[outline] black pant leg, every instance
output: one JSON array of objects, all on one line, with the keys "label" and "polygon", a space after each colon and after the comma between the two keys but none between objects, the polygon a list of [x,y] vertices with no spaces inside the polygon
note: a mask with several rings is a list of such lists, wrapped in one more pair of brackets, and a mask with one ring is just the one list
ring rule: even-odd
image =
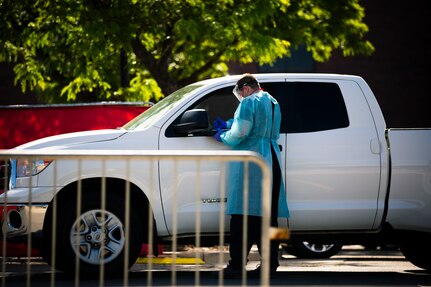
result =
[{"label": "black pant leg", "polygon": [[238,269],[243,267],[242,258],[242,224],[243,220],[241,215],[231,215],[230,226],[230,244],[229,251],[231,259],[230,259],[229,263],[232,267]]},{"label": "black pant leg", "polygon": [[[230,236],[230,246],[229,250],[231,259],[228,264],[235,268],[241,268],[245,266],[247,261],[247,258],[245,258],[245,262],[243,262],[243,227],[244,215],[231,215]],[[261,232],[261,217],[255,216],[247,216],[247,245],[245,246],[246,250],[246,256],[247,257],[250,251],[253,244],[260,242]]]}]

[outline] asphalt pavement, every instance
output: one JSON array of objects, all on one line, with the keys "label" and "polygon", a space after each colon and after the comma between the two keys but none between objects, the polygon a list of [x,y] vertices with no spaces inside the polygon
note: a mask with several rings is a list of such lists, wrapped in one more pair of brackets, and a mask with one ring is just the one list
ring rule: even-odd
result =
[{"label": "asphalt pavement", "polygon": [[[227,249],[185,247],[182,251],[174,253],[165,251],[163,256],[151,262],[146,259],[142,258],[133,266],[128,274],[128,280],[118,279],[108,279],[104,281],[94,280],[82,280],[78,282],[60,272],[55,272],[39,258],[8,258],[6,266],[6,272],[2,272],[2,286],[11,286],[15,287],[24,286],[75,286],[218,286],[260,286],[260,280],[247,278],[245,282],[240,279],[225,279],[219,282],[218,273],[226,264],[229,257]],[[365,250],[360,246],[347,246],[337,255],[329,259],[298,259],[284,252],[280,252],[280,266],[277,271],[277,277],[269,281],[271,286],[385,286],[431,286],[431,274],[409,263],[398,250]],[[259,265],[260,257],[256,249],[252,249],[247,268],[251,270]],[[175,260],[178,264],[170,264]]]}]

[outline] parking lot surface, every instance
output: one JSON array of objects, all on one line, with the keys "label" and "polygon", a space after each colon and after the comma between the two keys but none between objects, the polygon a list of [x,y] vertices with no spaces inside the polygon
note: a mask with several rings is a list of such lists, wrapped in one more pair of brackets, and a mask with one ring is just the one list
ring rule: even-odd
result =
[{"label": "parking lot surface", "polygon": [[[232,286],[245,285],[260,286],[260,280],[247,278],[245,282],[240,279],[225,279],[220,283],[217,273],[224,265],[219,266],[220,254],[216,249],[200,249],[190,248],[174,255],[166,251],[160,261],[155,261],[150,265],[147,259],[142,259],[132,267],[128,275],[128,280],[118,279],[107,279],[103,281],[96,279],[91,280],[87,279],[78,281],[59,272],[53,272],[49,266],[42,262],[40,258],[23,259],[9,258],[6,267],[6,272],[1,273],[4,286],[100,286]],[[347,246],[338,254],[329,259],[298,259],[284,252],[280,252],[280,265],[276,278],[270,280],[271,286],[431,286],[431,275],[425,271],[409,263],[398,250],[365,250],[359,246]],[[252,269],[259,265],[259,255],[255,249],[249,258],[248,269]],[[223,264],[225,264],[228,255],[227,250],[222,252]],[[168,262],[173,258],[177,259],[178,265],[173,265]],[[152,272],[148,271],[150,266]]]}]

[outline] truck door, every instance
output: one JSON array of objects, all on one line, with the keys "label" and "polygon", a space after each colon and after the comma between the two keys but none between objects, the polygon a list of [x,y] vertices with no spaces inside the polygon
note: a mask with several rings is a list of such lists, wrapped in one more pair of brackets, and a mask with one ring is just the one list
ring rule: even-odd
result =
[{"label": "truck door", "polygon": [[378,137],[370,110],[360,88],[354,81],[324,82],[313,82],[285,82],[284,95],[278,96],[284,115],[282,130],[287,135],[285,152],[286,160],[286,188],[291,217],[289,221],[291,230],[296,231],[345,230],[372,229],[377,210],[380,175],[380,154],[370,144]]},{"label": "truck door", "polygon": [[[218,232],[221,204],[227,197],[220,197],[220,177],[221,163],[203,160],[198,163],[181,161],[176,164],[170,161],[159,161],[160,186],[166,223],[169,231],[172,235],[173,217],[176,213],[177,225],[177,233],[195,233],[196,211],[200,209],[201,233],[208,233]],[[216,141],[211,135],[194,134],[186,135],[176,133],[174,127],[179,121],[185,111],[193,109],[205,109],[208,114],[209,123],[211,126],[218,115],[224,120],[231,119],[240,101],[232,94],[233,86],[217,89],[209,92],[194,103],[190,103],[180,111],[161,128],[159,146],[159,150],[231,150],[228,146]],[[198,189],[202,194],[200,198],[195,194]],[[175,185],[178,197],[174,198]],[[228,215],[225,219],[226,227],[229,219]],[[200,177],[196,177],[199,170]]]},{"label": "truck door", "polygon": [[[226,201],[226,196],[220,197],[220,173],[221,167],[219,163],[206,161],[201,161],[199,167],[201,176],[199,180],[202,197],[198,202],[195,192],[197,188],[196,184],[196,163],[178,163],[177,169],[178,177],[176,185],[178,189],[177,205],[178,223],[178,233],[186,233],[195,232],[196,209],[199,208],[201,212],[202,232],[218,232],[213,228],[219,226],[219,219],[221,206],[220,201]],[[211,136],[194,135],[190,136],[179,135],[174,132],[173,126],[178,122],[180,117],[186,110],[197,109],[205,109],[208,113],[209,122],[211,126],[217,115],[226,120],[232,117],[239,103],[232,91],[234,85],[210,91],[204,96],[181,111],[161,129],[160,138],[160,150],[230,150],[231,148],[217,141]],[[160,162],[160,186],[162,191],[163,203],[167,227],[171,233],[173,205],[172,191],[174,185],[172,173],[174,169],[173,163],[167,162]],[[273,91],[279,93],[279,85],[284,82],[284,78],[275,77],[269,82],[260,82],[264,90]],[[285,150],[286,134],[282,134],[278,142],[281,150]],[[283,167],[285,166],[285,153],[282,153]],[[227,229],[230,217],[225,217]],[[281,169],[284,177],[285,167]]]}]

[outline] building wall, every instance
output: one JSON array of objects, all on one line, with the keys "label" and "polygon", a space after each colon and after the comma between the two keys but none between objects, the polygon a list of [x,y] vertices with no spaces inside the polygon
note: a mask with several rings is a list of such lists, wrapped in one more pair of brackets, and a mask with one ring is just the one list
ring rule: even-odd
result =
[{"label": "building wall", "polygon": [[373,55],[368,57],[360,56],[346,58],[337,52],[328,63],[316,63],[315,72],[355,74],[363,77],[370,85],[382,108],[388,127],[431,127],[431,93],[428,87],[428,82],[431,75],[430,68],[431,60],[431,35],[429,31],[431,15],[431,10],[425,8],[427,1],[414,0],[407,2],[399,0],[364,0],[360,3],[365,9],[366,14],[365,21],[370,30],[366,37],[374,44],[376,50]]},{"label": "building wall", "polygon": [[0,106],[7,105],[15,105],[32,104],[36,104],[37,102],[35,95],[32,93],[22,93],[20,85],[16,86],[14,84],[14,78],[13,65],[6,63],[0,63]]}]

